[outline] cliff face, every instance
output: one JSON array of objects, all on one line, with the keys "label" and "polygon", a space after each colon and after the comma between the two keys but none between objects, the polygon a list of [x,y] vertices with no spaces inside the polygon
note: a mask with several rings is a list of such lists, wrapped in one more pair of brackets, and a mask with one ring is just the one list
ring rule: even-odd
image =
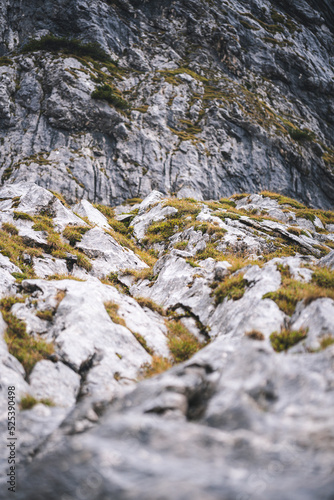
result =
[{"label": "cliff face", "polygon": [[[117,203],[127,198],[147,195],[153,188],[167,194],[208,199],[239,192],[256,192],[266,189],[291,195],[311,205],[326,208],[332,206],[334,195],[333,169],[334,161],[333,113],[334,81],[333,6],[327,1],[259,1],[235,2],[198,1],[152,2],[119,0],[114,2],[77,0],[28,2],[2,0],[0,21],[2,62],[0,68],[1,182],[32,180],[43,186],[64,193],[69,201],[84,197],[96,202]],[[47,34],[67,38],[76,37],[85,43],[97,42],[117,65],[99,60],[90,52],[53,51],[45,44],[23,53],[22,48],[30,38],[40,38]],[[92,92],[106,84],[123,101],[92,99]]]}]

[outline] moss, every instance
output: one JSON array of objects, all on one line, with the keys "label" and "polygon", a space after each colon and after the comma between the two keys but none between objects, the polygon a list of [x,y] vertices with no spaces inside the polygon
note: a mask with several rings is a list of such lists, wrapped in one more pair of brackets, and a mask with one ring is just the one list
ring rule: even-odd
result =
[{"label": "moss", "polygon": [[154,351],[147,345],[146,341],[143,336],[138,333],[134,332],[132,332],[132,333],[141,346],[145,349],[147,353],[153,356],[154,355]]},{"label": "moss", "polygon": [[20,405],[20,409],[23,410],[28,410],[32,408],[36,405],[40,403],[49,406],[54,406],[54,404],[52,400],[48,398],[43,398],[38,400],[31,395],[27,394],[21,398]]},{"label": "moss", "polygon": [[163,316],[164,314],[165,316],[165,312],[163,308],[163,307],[155,303],[152,299],[144,297],[136,297],[136,300],[141,307],[146,307],[159,314]]},{"label": "moss", "polygon": [[225,298],[233,300],[238,300],[242,298],[245,292],[247,283],[244,279],[242,272],[237,275],[231,276],[226,278],[216,289],[214,293],[217,306],[221,301],[222,303]]},{"label": "moss", "polygon": [[274,34],[278,33],[282,33],[284,32],[284,28],[278,24],[268,24],[257,18],[252,14],[247,12],[245,13],[241,13],[240,12],[241,16],[247,17],[258,23],[262,28],[269,32]]},{"label": "moss", "polygon": [[152,358],[152,362],[150,363],[145,363],[141,368],[142,379],[143,378],[150,378],[154,376],[162,373],[166,371],[172,367],[172,364],[170,360],[166,358],[154,355]]},{"label": "moss", "polygon": [[276,352],[288,351],[287,350],[306,338],[307,334],[306,330],[290,330],[284,329],[279,333],[275,332],[270,335],[270,340],[273,347]]},{"label": "moss", "polygon": [[173,357],[174,363],[179,363],[187,360],[191,357],[202,347],[200,343],[187,329],[180,321],[170,321],[167,326],[168,328],[168,345],[171,353]]},{"label": "moss", "polygon": [[96,43],[84,43],[79,40],[74,39],[60,38],[50,35],[46,35],[38,40],[30,40],[21,50],[22,53],[33,52],[43,50],[51,52],[61,52],[67,54],[79,56],[87,56],[95,60],[103,62],[112,62],[106,52]]},{"label": "moss", "polygon": [[18,235],[19,232],[15,225],[14,225],[10,223],[3,223],[2,226],[2,230],[3,230],[9,234],[14,235]]},{"label": "moss", "polygon": [[104,304],[105,308],[111,319],[114,323],[119,324],[123,326],[127,326],[126,325],[125,321],[121,318],[120,318],[118,314],[117,315],[119,309],[119,305],[110,301],[105,303]]},{"label": "moss", "polygon": [[5,298],[0,301],[0,309],[7,327],[4,337],[10,354],[17,358],[23,366],[28,376],[36,363],[43,359],[47,359],[54,351],[54,346],[40,339],[36,339],[26,333],[26,326],[24,322],[20,320],[10,312],[12,306],[17,300],[10,298]]},{"label": "moss", "polygon": [[104,84],[99,86],[92,92],[91,97],[94,99],[105,100],[116,108],[123,110],[130,108],[130,104],[120,96],[119,91],[114,87],[112,88],[109,84]]},{"label": "moss", "polygon": [[81,240],[83,236],[90,228],[91,227],[83,226],[68,226],[64,229],[63,234],[63,235],[70,243],[70,245],[75,246],[76,243],[81,241]]}]

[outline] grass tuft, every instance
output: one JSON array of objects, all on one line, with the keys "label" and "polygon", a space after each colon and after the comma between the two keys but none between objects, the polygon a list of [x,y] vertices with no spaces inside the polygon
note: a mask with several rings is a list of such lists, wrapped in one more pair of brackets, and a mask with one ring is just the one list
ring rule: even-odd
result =
[{"label": "grass tuft", "polygon": [[187,360],[191,357],[202,347],[203,347],[200,343],[188,330],[180,321],[170,321],[167,326],[169,331],[168,338],[168,345],[171,353],[173,357],[174,363],[180,363]]},{"label": "grass tuft", "polygon": [[216,305],[220,304],[225,298],[233,300],[238,300],[242,298],[245,292],[247,281],[243,279],[243,274],[239,273],[238,275],[234,276],[227,277],[216,289],[214,293],[216,298]]},{"label": "grass tuft", "polygon": [[109,302],[104,303],[105,308],[112,321],[117,324],[119,324],[126,327],[126,324],[124,320],[117,314],[119,309],[119,305],[113,302],[109,301]]},{"label": "grass tuft", "polygon": [[48,406],[55,406],[53,401],[49,398],[45,398],[38,400],[31,395],[27,394],[21,398],[20,405],[20,409],[23,410],[28,410],[34,407],[36,404],[41,403]]}]

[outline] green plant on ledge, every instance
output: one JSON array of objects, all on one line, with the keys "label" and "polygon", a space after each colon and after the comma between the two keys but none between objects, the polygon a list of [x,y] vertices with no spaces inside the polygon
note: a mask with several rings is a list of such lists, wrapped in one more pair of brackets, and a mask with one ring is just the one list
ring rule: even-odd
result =
[{"label": "green plant on ledge", "polygon": [[111,86],[107,84],[102,84],[104,85],[100,85],[92,92],[91,97],[94,99],[104,100],[111,104],[116,108],[123,110],[131,108],[128,102],[118,95],[117,95],[115,91]]},{"label": "green plant on ledge", "polygon": [[79,56],[80,57],[86,56],[98,61],[105,62],[111,62],[111,59],[98,43],[83,43],[82,41],[75,39],[60,38],[52,35],[46,35],[38,40],[30,40],[20,51],[24,53],[45,50],[51,52],[62,52],[66,54]]}]

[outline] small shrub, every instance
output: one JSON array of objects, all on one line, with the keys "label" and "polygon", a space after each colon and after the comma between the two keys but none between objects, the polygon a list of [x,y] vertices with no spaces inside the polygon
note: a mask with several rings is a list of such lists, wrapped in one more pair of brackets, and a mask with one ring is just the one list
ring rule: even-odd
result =
[{"label": "small shrub", "polygon": [[290,348],[298,343],[302,340],[306,338],[307,334],[306,330],[297,330],[293,331],[284,329],[279,333],[275,332],[270,335],[271,344],[276,352],[286,351]]},{"label": "small shrub", "polygon": [[295,140],[300,142],[303,141],[313,141],[315,137],[315,135],[312,131],[305,129],[307,130],[302,130],[297,128],[289,127],[288,130],[289,133],[291,138]]},{"label": "small shrub", "polygon": [[109,84],[104,84],[99,86],[92,92],[91,97],[95,99],[105,100],[111,104],[116,108],[123,110],[127,109],[130,107],[129,103],[117,94],[115,90]]},{"label": "small shrub", "polygon": [[257,340],[261,341],[265,340],[265,337],[263,333],[256,330],[252,330],[252,331],[246,333],[245,336],[253,340]]},{"label": "small shrub", "polygon": [[61,52],[82,57],[87,56],[95,60],[103,62],[110,62],[110,59],[106,52],[96,43],[84,43],[76,39],[59,38],[52,35],[45,35],[39,40],[31,40],[22,48],[21,52],[25,53],[43,50],[54,52]]},{"label": "small shrub", "polygon": [[238,300],[242,298],[245,292],[247,281],[243,279],[243,275],[244,274],[240,273],[235,276],[231,276],[227,278],[217,287],[215,291],[216,303],[217,304],[221,303],[226,298],[234,300]]}]

